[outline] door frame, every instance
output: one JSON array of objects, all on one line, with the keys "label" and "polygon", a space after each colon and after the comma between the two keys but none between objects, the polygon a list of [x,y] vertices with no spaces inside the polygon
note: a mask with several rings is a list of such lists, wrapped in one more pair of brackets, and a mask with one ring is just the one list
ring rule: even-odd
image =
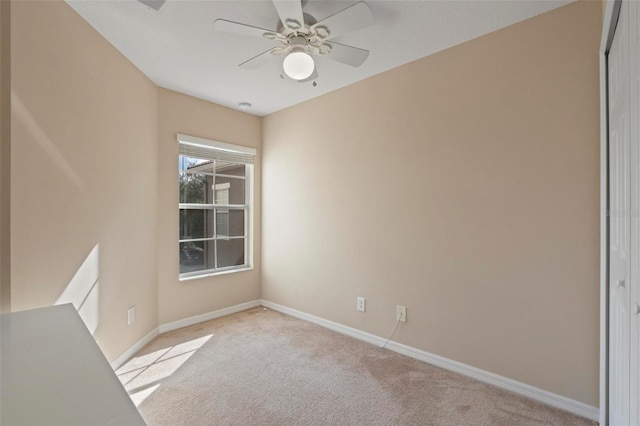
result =
[{"label": "door frame", "polygon": [[600,195],[600,329],[600,373],[599,408],[600,426],[608,426],[608,356],[609,352],[608,341],[609,335],[608,331],[609,325],[609,284],[608,280],[609,266],[609,235],[608,231],[609,221],[608,211],[609,205],[608,132],[608,55],[614,36],[621,4],[621,0],[606,0],[604,6],[604,13],[602,34],[599,54],[600,72],[600,127],[601,131],[600,140]]}]

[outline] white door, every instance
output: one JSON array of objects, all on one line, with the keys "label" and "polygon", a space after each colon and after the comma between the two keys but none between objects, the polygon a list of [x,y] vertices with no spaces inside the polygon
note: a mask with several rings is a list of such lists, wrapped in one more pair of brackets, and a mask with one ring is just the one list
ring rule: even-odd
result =
[{"label": "white door", "polygon": [[640,3],[636,1],[628,2],[629,8],[630,81],[630,213],[631,239],[630,250],[631,267],[630,306],[631,310],[630,329],[630,425],[640,425],[640,250],[640,231],[639,227],[640,219],[640,207],[639,203],[640,193],[640,82]]},{"label": "white door", "polygon": [[629,3],[623,0],[616,30],[608,59],[609,95],[609,208],[610,215],[609,242],[609,256],[610,262],[609,279],[609,420],[611,425],[620,426],[630,425],[630,317],[631,313],[630,292],[630,216],[624,213],[629,212],[630,188],[630,90]]}]

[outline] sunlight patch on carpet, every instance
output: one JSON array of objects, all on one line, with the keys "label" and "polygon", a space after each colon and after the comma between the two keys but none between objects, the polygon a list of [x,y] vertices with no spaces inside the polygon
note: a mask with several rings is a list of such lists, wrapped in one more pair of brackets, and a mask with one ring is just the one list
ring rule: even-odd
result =
[{"label": "sunlight patch on carpet", "polygon": [[214,335],[212,334],[208,335],[172,346],[157,350],[153,352],[135,357],[130,360],[118,369],[116,373],[121,382],[124,386],[136,406],[138,406],[148,397],[159,388],[163,380],[172,375]]}]

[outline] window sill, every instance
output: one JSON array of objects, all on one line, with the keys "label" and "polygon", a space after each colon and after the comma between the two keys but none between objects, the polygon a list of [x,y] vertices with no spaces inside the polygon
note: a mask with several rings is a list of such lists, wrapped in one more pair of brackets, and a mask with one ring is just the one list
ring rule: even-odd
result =
[{"label": "window sill", "polygon": [[230,274],[241,272],[251,271],[254,269],[253,266],[247,266],[241,268],[221,271],[208,273],[204,274],[185,277],[179,277],[179,281],[182,282],[190,281],[199,279],[212,277]]}]

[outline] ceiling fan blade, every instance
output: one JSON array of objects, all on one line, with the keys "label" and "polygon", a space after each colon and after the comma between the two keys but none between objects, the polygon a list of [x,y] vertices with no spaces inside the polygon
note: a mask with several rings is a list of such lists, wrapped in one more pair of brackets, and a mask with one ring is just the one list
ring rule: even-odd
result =
[{"label": "ceiling fan blade", "polygon": [[313,73],[307,78],[303,80],[298,80],[299,83],[303,83],[307,82],[312,81],[318,78],[317,67],[314,67]]},{"label": "ceiling fan blade", "polygon": [[362,65],[368,57],[370,52],[368,50],[333,42],[325,43],[331,46],[330,52],[322,56],[326,57],[338,62],[355,67]]},{"label": "ceiling fan blade", "polygon": [[213,28],[219,31],[236,34],[257,37],[264,38],[266,34],[271,35],[275,34],[273,31],[261,28],[239,23],[222,19],[216,19],[213,24]]},{"label": "ceiling fan blade", "polygon": [[304,28],[304,23],[301,0],[273,0],[273,4],[282,23],[285,27],[294,30],[298,30]]},{"label": "ceiling fan blade", "polygon": [[161,10],[160,9],[164,4],[167,0],[137,0],[141,3],[157,11]]},{"label": "ceiling fan blade", "polygon": [[314,30],[319,27],[324,27],[328,33],[326,40],[329,40],[354,31],[373,25],[375,22],[375,18],[371,9],[365,2],[359,2],[311,26],[311,29]]},{"label": "ceiling fan blade", "polygon": [[272,59],[274,54],[282,50],[281,48],[275,47],[259,54],[245,61],[238,65],[240,68],[252,70],[261,67]]}]

